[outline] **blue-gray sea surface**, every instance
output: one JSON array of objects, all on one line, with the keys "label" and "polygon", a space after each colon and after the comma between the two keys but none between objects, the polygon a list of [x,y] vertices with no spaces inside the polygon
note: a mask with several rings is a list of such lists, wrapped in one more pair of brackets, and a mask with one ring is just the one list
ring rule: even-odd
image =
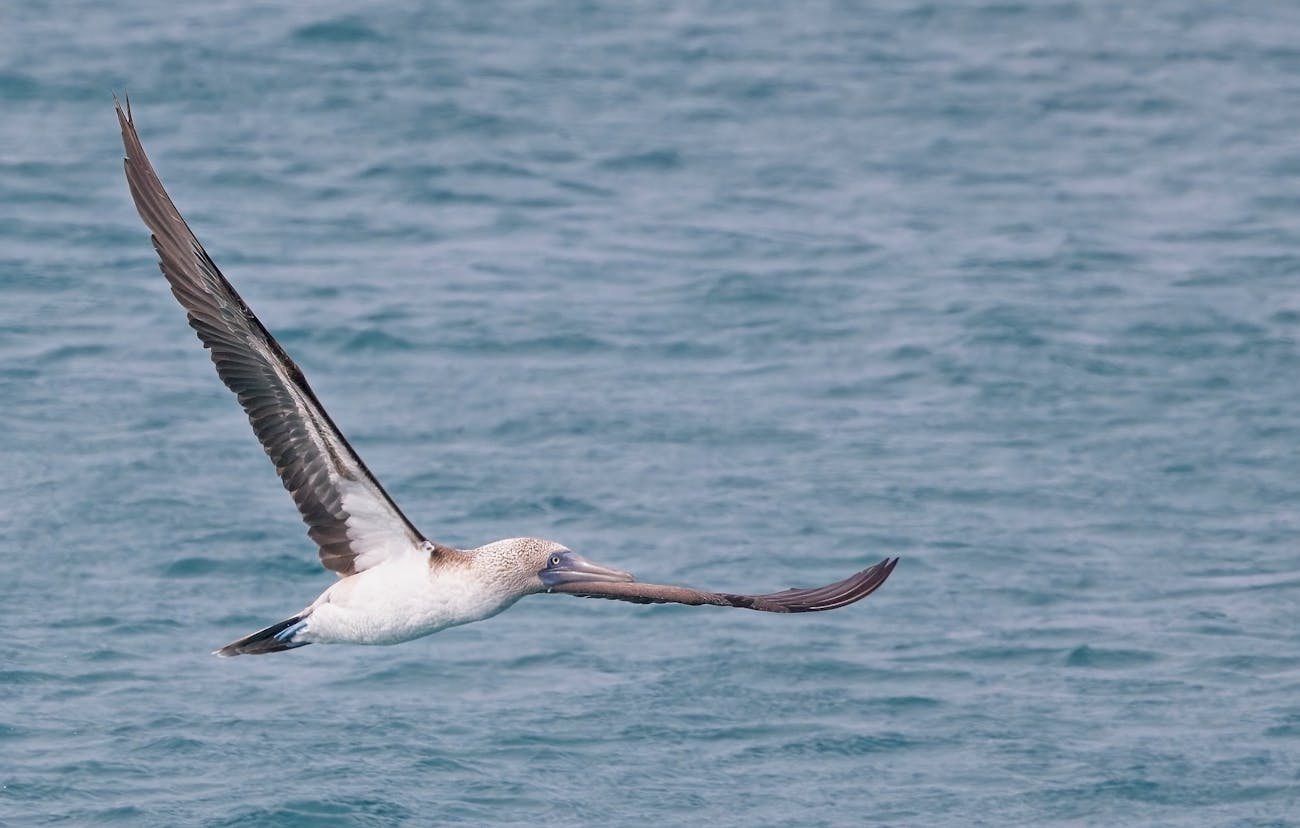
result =
[{"label": "blue-gray sea surface", "polygon": [[[652,3],[176,3],[12,2],[0,14],[0,478],[0,824],[7,825],[1108,825],[1285,825],[1300,815],[1300,5],[1256,2]],[[891,581],[865,602],[831,613],[794,616],[532,596],[498,618],[393,648],[316,646],[264,658],[213,659],[212,648],[299,609],[332,581],[242,415],[170,296],[124,182],[111,91],[130,93],[141,134],[165,183],[214,258],[302,367],[334,418],[415,523],[435,540],[466,547],[513,535],[542,535],[649,580],[749,592],[828,582],[889,555],[903,558]]]}]

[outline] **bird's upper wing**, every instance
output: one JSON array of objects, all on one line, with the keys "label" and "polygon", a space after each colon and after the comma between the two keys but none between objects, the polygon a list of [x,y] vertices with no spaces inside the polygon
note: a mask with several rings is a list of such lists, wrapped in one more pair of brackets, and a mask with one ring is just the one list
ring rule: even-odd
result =
[{"label": "bird's upper wing", "polygon": [[219,377],[237,396],[259,440],[309,527],[308,535],[319,545],[322,564],[342,576],[368,569],[393,556],[428,551],[438,555],[442,548],[428,543],[378,483],[321,406],[302,373],[217,268],[170,199],[145,154],[130,115],[117,105],[125,150],[125,173],[137,210],[150,231],[162,270],[204,346],[209,349]]},{"label": "bird's upper wing", "polygon": [[882,585],[892,572],[899,560],[887,559],[848,578],[819,588],[793,589],[762,595],[743,595],[711,592],[685,587],[659,585],[634,582],[574,582],[555,586],[549,591],[576,595],[581,597],[613,599],[639,603],[676,603],[692,605],[718,605],[781,613],[816,612],[842,607],[866,597]]}]

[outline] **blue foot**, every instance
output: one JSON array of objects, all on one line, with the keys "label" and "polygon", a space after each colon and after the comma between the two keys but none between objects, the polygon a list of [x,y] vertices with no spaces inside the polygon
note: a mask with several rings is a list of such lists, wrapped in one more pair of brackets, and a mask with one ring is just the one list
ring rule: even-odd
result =
[{"label": "blue foot", "polygon": [[307,621],[303,620],[277,633],[273,636],[275,640],[286,643],[292,640],[293,636],[307,625]]}]

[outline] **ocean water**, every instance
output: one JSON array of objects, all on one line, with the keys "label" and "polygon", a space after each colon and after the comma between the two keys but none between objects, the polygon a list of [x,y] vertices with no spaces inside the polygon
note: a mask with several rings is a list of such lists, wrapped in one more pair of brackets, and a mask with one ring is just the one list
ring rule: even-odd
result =
[{"label": "ocean water", "polygon": [[[1300,820],[1300,5],[1282,3],[1068,2],[699,3],[174,4],[10,3],[0,14],[0,523],[0,825],[424,825],[1290,825]],[[166,288],[123,181],[111,92],[130,92],[140,133],[172,195],[215,259],[299,363],[338,423],[410,517],[433,539],[466,547],[517,534],[550,537],[647,580],[753,592],[829,582],[888,555],[903,558],[889,583],[865,602],[834,612],[794,617],[535,596],[491,620],[392,648],[314,646],[265,658],[213,659],[209,650],[301,607],[331,582],[281,486]]]}]

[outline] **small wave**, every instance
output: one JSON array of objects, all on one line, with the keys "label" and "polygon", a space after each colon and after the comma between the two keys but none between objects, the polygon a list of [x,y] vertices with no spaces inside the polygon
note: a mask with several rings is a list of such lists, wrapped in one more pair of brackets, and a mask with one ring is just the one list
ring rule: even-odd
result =
[{"label": "small wave", "polygon": [[36,100],[42,97],[42,84],[29,75],[17,72],[0,72],[0,98],[11,102],[23,100]]},{"label": "small wave", "polygon": [[357,18],[348,16],[301,26],[293,32],[292,37],[299,42],[323,44],[338,44],[372,42],[382,42],[385,38]]},{"label": "small wave", "polygon": [[349,337],[342,346],[344,350],[350,352],[375,352],[379,353],[414,350],[415,346],[408,340],[379,329],[367,329],[356,333]]},{"label": "small wave", "polygon": [[777,757],[864,756],[905,750],[917,746],[918,742],[897,732],[871,734],[827,734],[787,742],[782,744],[755,746],[742,751],[743,755],[754,757],[773,756]]},{"label": "small wave", "polygon": [[238,558],[217,558],[202,556],[190,556],[176,560],[167,565],[162,576],[169,578],[195,578],[215,575],[226,576],[255,576],[266,578],[278,576],[297,577],[314,577],[320,573],[315,561],[305,555],[301,558],[289,555],[253,556]]},{"label": "small wave", "polygon": [[1144,666],[1160,661],[1160,656],[1152,652],[1141,650],[1095,648],[1089,645],[1082,645],[1069,652],[1065,660],[1066,666],[1102,669],[1125,669]]},{"label": "small wave", "polygon": [[23,670],[0,670],[0,686],[23,684],[41,684],[58,681],[60,677],[54,674],[37,671]]},{"label": "small wave", "polygon": [[680,168],[683,163],[681,155],[677,150],[670,148],[661,148],[642,152],[618,155],[607,158],[601,161],[599,166],[604,169],[615,171],[664,171]]}]

